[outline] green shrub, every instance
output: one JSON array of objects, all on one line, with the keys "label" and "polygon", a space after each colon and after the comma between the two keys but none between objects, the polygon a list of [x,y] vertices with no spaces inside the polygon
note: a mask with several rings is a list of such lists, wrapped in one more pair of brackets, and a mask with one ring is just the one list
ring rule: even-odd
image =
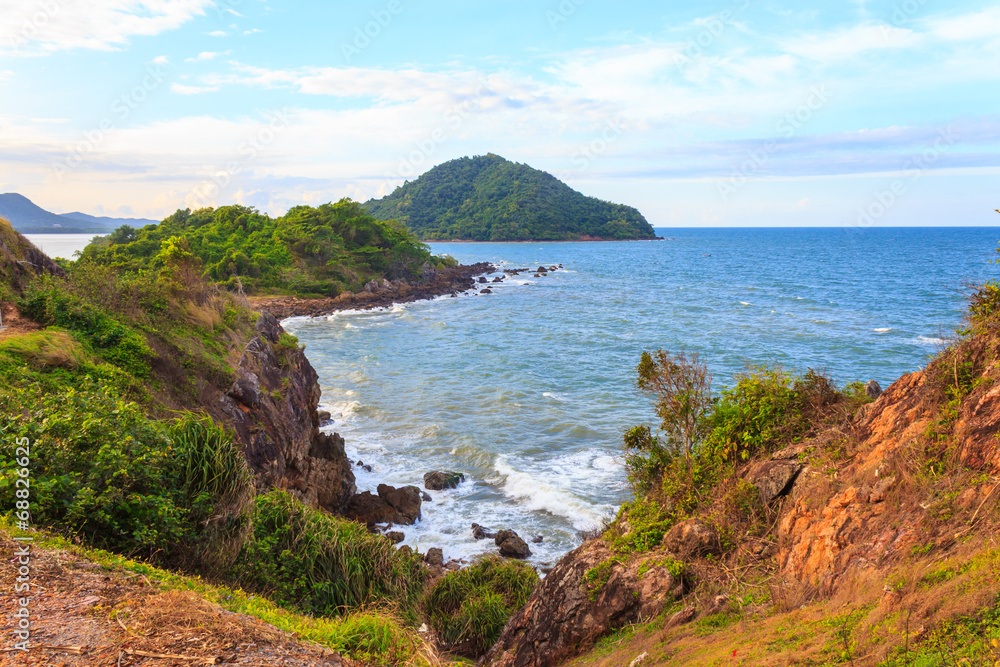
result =
[{"label": "green shrub", "polygon": [[490,555],[481,558],[469,567],[447,574],[432,587],[425,597],[424,606],[440,639],[457,653],[474,658],[481,656],[497,639],[511,616],[524,605],[538,583],[538,575],[531,567],[520,561],[502,559],[498,556]]},{"label": "green shrub", "polygon": [[375,604],[398,602],[404,612],[414,604],[423,585],[424,569],[418,556],[399,551],[384,537],[369,533],[364,526],[306,506],[285,491],[275,490],[257,497],[253,518],[254,536],[243,548],[232,571],[232,576],[246,587],[267,595],[280,604],[288,604],[308,613],[323,615],[339,614],[348,609]]},{"label": "green shrub", "polygon": [[[14,442],[26,437],[30,448],[30,482],[32,521],[83,538],[88,544],[127,554],[137,554],[168,563],[194,550],[211,554],[221,551],[219,541],[246,533],[247,519],[243,516],[251,491],[251,479],[242,458],[227,434],[209,421],[187,416],[172,424],[150,421],[138,404],[122,399],[115,387],[91,380],[78,389],[71,387],[44,393],[33,387],[8,389],[0,401],[4,413],[17,416],[0,422],[0,438],[4,446],[0,454],[0,507],[14,508]],[[200,477],[194,474],[195,466],[201,466]]]}]

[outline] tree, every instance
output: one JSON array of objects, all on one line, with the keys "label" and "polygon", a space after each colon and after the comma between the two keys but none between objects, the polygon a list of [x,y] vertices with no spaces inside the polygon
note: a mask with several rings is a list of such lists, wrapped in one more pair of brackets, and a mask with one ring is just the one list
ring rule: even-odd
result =
[{"label": "tree", "polygon": [[676,451],[680,451],[689,460],[694,448],[704,434],[706,423],[705,416],[711,406],[711,377],[706,365],[700,361],[697,352],[689,356],[683,352],[675,354],[658,349],[655,353],[643,352],[637,368],[639,389],[654,395],[656,411],[661,420],[660,428],[666,443]]}]

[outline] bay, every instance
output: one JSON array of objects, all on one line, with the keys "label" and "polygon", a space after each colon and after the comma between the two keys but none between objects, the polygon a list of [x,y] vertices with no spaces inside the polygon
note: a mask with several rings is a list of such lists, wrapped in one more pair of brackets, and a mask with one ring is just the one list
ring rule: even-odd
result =
[{"label": "bay", "polygon": [[355,467],[359,488],[373,490],[378,483],[422,485],[422,474],[435,468],[464,472],[468,480],[456,490],[431,493],[418,526],[404,528],[406,543],[417,548],[443,547],[446,558],[466,558],[495,549],[491,541],[475,541],[469,528],[473,521],[494,529],[513,528],[526,539],[542,534],[544,542],[531,545],[536,564],[551,564],[580,541],[580,532],[597,526],[630,497],[621,463],[621,433],[633,424],[656,424],[651,404],[634,386],[634,368],[642,351],[659,349],[699,351],[713,372],[715,391],[734,382],[734,375],[752,364],[778,364],[793,372],[824,371],[840,384],[875,379],[885,387],[902,374],[923,367],[960,325],[969,285],[997,275],[993,261],[1000,232],[994,228],[854,228],[850,229],[657,229],[664,241],[563,243],[431,243],[435,253],[448,253],[464,263],[487,260],[503,267],[564,266],[542,278],[524,274],[492,287],[494,294],[444,298],[376,311],[339,313],[329,318],[295,318],[285,324],[307,346],[306,353],[319,373],[324,405],[335,415],[332,429],[345,436],[350,456],[374,467],[371,473]]}]

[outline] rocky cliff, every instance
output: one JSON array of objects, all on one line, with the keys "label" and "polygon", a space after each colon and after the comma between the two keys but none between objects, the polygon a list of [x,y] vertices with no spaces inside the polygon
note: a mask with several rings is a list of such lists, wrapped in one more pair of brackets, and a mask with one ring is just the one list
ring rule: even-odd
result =
[{"label": "rocky cliff", "polygon": [[320,394],[317,375],[304,353],[283,330],[273,315],[264,312],[255,325],[254,334],[245,345],[237,370],[236,378],[228,392],[219,395],[211,409],[215,417],[234,427],[239,442],[260,488],[281,487],[293,492],[309,505],[338,513],[355,491],[354,477],[340,435],[321,433],[317,410]]},{"label": "rocky cliff", "polygon": [[[784,664],[834,659],[862,665],[918,651],[923,641],[953,647],[970,642],[954,639],[954,629],[1000,611],[1000,564],[1000,338],[992,330],[981,329],[943,353],[923,371],[902,376],[875,401],[804,440],[747,462],[704,497],[694,515],[675,525],[654,546],[638,553],[615,551],[615,540],[635,529],[623,515],[605,535],[589,541],[565,557],[510,622],[483,662],[494,667],[546,667],[563,663],[616,629],[639,623],[633,640],[605,657],[587,656],[587,664],[626,665],[640,654],[642,664],[706,664],[709,655],[744,664]],[[760,497],[762,528],[752,531],[741,517],[750,509],[733,509],[734,489],[751,489]],[[987,643],[972,656],[1000,659],[1000,649]],[[785,627],[800,628],[789,641]],[[761,642],[763,634],[787,638]]]}]

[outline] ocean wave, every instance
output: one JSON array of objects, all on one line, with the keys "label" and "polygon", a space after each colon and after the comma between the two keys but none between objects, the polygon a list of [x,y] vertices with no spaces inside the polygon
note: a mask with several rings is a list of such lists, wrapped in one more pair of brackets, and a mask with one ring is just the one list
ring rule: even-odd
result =
[{"label": "ocean wave", "polygon": [[748,302],[742,301],[739,302],[739,303],[744,306],[751,306],[752,304]]},{"label": "ocean wave", "polygon": [[555,402],[565,403],[566,401],[565,397],[557,393],[553,392],[543,392],[542,396],[557,401]]},{"label": "ocean wave", "polygon": [[881,334],[890,332],[893,329],[890,327],[883,327],[881,328],[876,328],[872,330],[876,333],[877,333]]},{"label": "ocean wave", "polygon": [[549,483],[532,474],[514,469],[507,461],[506,457],[501,455],[494,463],[494,469],[502,479],[500,487],[503,493],[532,511],[544,511],[569,519],[576,530],[589,530],[601,525],[603,519],[615,510],[611,505],[595,505],[580,498],[569,491]]},{"label": "ocean wave", "polygon": [[931,337],[920,335],[917,339],[918,343],[926,345],[946,345],[948,341],[945,339],[938,337]]}]

